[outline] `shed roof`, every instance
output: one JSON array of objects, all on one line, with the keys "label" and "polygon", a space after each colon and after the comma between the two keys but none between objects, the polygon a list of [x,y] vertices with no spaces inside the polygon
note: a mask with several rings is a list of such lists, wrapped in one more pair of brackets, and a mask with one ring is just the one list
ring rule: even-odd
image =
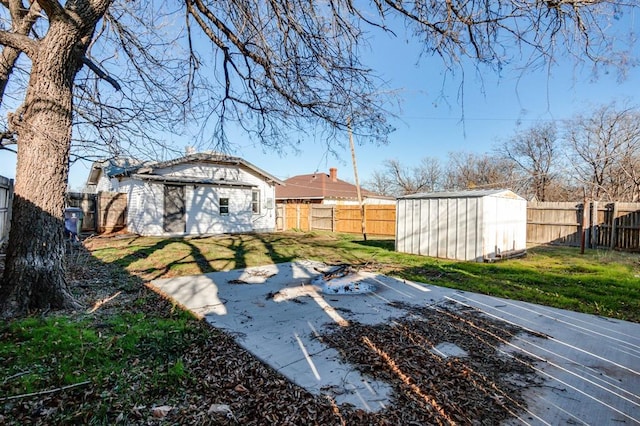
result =
[{"label": "shed roof", "polygon": [[494,196],[503,198],[520,199],[525,200],[509,189],[482,189],[480,190],[471,190],[449,191],[422,193],[411,194],[397,198],[400,199],[423,199],[446,198],[480,198],[490,196]]}]

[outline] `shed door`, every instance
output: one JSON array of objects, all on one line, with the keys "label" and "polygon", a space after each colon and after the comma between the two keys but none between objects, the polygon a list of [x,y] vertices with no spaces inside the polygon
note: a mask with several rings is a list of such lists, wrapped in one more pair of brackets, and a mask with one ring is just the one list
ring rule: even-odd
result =
[{"label": "shed door", "polygon": [[184,190],[184,186],[166,185],[164,187],[164,231],[172,233],[185,233],[185,220],[184,215],[185,211]]}]

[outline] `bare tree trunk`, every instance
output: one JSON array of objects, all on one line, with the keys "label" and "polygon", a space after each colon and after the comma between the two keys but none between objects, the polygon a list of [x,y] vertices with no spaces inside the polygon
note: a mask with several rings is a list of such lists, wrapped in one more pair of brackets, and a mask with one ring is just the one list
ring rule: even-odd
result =
[{"label": "bare tree trunk", "polygon": [[64,201],[67,184],[69,154],[71,141],[72,95],[73,80],[78,68],[79,58],[75,48],[78,38],[65,24],[53,23],[47,35],[32,59],[32,69],[27,93],[23,107],[10,118],[10,124],[18,136],[18,160],[16,173],[13,212],[5,272],[0,290],[0,316],[7,317],[22,315],[33,309],[54,308],[67,308],[77,306],[67,287],[64,268],[64,253],[65,249],[63,217]]}]

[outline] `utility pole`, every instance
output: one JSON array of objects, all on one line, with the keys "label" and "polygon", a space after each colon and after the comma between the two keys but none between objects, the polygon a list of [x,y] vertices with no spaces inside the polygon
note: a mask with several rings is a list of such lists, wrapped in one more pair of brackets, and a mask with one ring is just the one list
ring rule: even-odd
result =
[{"label": "utility pole", "polygon": [[367,241],[366,227],[365,206],[364,206],[361,194],[361,190],[358,177],[356,157],[354,144],[351,126],[351,121],[350,116],[347,120],[347,124],[349,135],[350,146],[351,150],[354,173],[356,187],[358,200],[360,206],[361,212],[361,225],[363,237],[364,241]]},{"label": "utility pole", "polygon": [[586,231],[588,224],[587,220],[588,208],[586,191],[583,187],[583,201],[581,227],[580,253],[581,254],[585,254],[586,236]]}]

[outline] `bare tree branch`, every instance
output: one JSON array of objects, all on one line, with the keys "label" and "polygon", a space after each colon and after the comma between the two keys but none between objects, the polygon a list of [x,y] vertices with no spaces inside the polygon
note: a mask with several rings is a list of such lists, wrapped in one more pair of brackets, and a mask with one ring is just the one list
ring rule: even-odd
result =
[{"label": "bare tree branch", "polygon": [[61,4],[56,0],[38,0],[38,2],[49,18],[52,21],[60,19],[64,19],[68,18],[67,13]]},{"label": "bare tree branch", "polygon": [[120,91],[121,87],[117,80],[110,76],[104,71],[88,57],[84,56],[82,59],[83,64],[87,66],[100,78],[108,82],[116,91]]},{"label": "bare tree branch", "polygon": [[37,48],[37,41],[31,40],[28,36],[9,32],[0,30],[0,44],[6,46],[13,48],[20,51],[24,53],[28,56],[32,56],[35,52]]}]

